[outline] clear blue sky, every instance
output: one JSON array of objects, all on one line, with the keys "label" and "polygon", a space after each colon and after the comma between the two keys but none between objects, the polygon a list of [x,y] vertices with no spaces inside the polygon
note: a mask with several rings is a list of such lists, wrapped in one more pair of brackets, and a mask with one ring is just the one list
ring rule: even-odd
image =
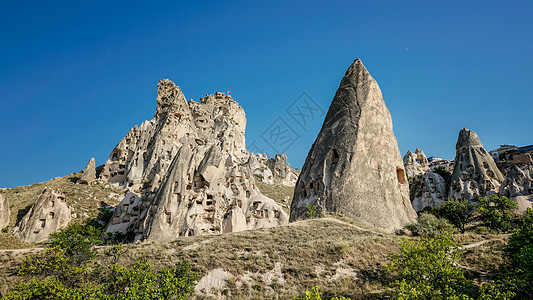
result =
[{"label": "clear blue sky", "polygon": [[360,58],[380,85],[387,105],[393,117],[394,129],[402,154],[419,146],[428,155],[440,155],[453,160],[458,132],[463,126],[475,130],[488,150],[504,143],[523,145],[533,143],[533,90],[533,4],[529,1],[204,1],[141,2],[92,1],[82,4],[75,1],[40,1],[28,2],[4,1],[0,13],[1,42],[0,47],[0,187],[12,187],[46,180],[81,170],[90,157],[95,157],[98,165],[104,163],[112,149],[131,127],[154,116],[157,80],[169,78],[181,87],[187,98],[198,100],[203,94],[229,90],[246,111],[248,122],[246,138],[272,156],[274,151],[261,139],[262,132],[278,118],[285,120],[301,136],[287,151],[290,164],[300,168],[321,126],[323,117],[316,118],[303,129],[288,118],[285,110],[302,92],[306,92],[326,111],[345,71],[355,58]]}]

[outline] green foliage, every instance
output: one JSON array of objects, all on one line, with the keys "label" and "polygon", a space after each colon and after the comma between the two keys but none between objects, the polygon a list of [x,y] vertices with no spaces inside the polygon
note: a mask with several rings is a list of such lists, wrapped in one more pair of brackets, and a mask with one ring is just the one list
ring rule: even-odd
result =
[{"label": "green foliage", "polygon": [[510,267],[505,268],[505,272],[502,274],[507,281],[511,281],[516,287],[516,291],[520,298],[533,298],[533,215],[533,210],[527,209],[522,219],[513,233],[510,237],[507,245],[505,249],[505,253],[506,257],[510,263]]},{"label": "green foliage", "polygon": [[92,222],[86,225],[76,224],[71,225],[64,229],[56,233],[50,234],[50,240],[47,242],[46,247],[51,248],[58,247],[65,250],[65,255],[69,258],[72,265],[82,265],[96,256],[96,250],[93,246],[102,244],[100,238],[102,234],[102,228],[96,227]]},{"label": "green foliage", "polygon": [[130,267],[119,264],[120,258],[123,253],[122,245],[117,245],[106,251],[104,259],[111,258],[111,262],[101,265],[92,261],[99,254],[94,246],[102,243],[100,239],[102,228],[94,226],[94,222],[85,225],[75,224],[57,233],[52,234],[43,254],[26,258],[18,270],[19,275],[33,277],[30,281],[21,283],[14,287],[8,294],[5,299],[121,299],[184,299],[193,295],[195,285],[199,278],[197,274],[191,272],[191,266],[185,262],[177,264],[174,268],[155,271],[146,258],[139,259]]},{"label": "green foliage", "polygon": [[458,245],[454,242],[451,234],[446,232],[433,238],[423,236],[419,242],[404,241],[400,247],[400,253],[391,255],[389,264],[387,266],[388,271],[395,273],[394,281],[391,286],[390,292],[394,299],[471,299],[466,295],[467,287],[470,283],[465,277],[460,267],[456,265],[460,258],[461,252]]},{"label": "green foliage", "polygon": [[307,209],[306,213],[307,217],[312,218],[316,216],[317,212],[317,206],[315,205],[308,205],[307,203],[306,209]]},{"label": "green foliage", "polygon": [[465,232],[465,227],[471,220],[475,209],[475,205],[466,199],[458,200],[450,199],[438,206],[431,209],[432,213],[439,217],[444,218],[461,230],[461,234]]},{"label": "green foliage", "polygon": [[433,172],[441,176],[445,179],[446,182],[449,182],[450,179],[452,174],[446,170],[443,166],[440,166],[433,170]]},{"label": "green foliage", "polygon": [[425,236],[434,237],[444,232],[448,232],[453,231],[453,226],[445,220],[436,218],[434,215],[427,213],[421,213],[418,219],[418,223],[412,223],[405,225],[405,228],[409,230],[413,235],[418,236]]},{"label": "green foliage", "polygon": [[481,220],[489,227],[498,231],[506,231],[510,229],[512,221],[515,215],[514,210],[518,208],[518,205],[514,202],[510,200],[505,197],[499,197],[496,195],[494,195],[489,198],[485,197],[479,198],[478,211]]},{"label": "green foliage", "polygon": [[494,283],[490,281],[489,283],[485,283],[481,285],[479,296],[476,298],[479,300],[507,300],[512,299],[517,295],[510,289],[512,289],[510,285],[505,283],[499,282]]},{"label": "green foliage", "polygon": [[[322,294],[320,290],[319,286],[315,286],[310,290],[306,290],[304,295],[300,297],[296,297],[292,299],[294,300],[322,300]],[[330,299],[332,300],[350,300],[350,298],[346,298],[342,296],[340,297],[334,297]]]},{"label": "green foliage", "polygon": [[9,226],[4,227],[1,231],[3,233],[8,233],[9,231]]}]

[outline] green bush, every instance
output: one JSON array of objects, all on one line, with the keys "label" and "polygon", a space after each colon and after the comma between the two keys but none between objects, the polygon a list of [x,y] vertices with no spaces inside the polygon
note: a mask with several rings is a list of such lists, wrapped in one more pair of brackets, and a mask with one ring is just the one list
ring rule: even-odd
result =
[{"label": "green bush", "polygon": [[413,235],[418,236],[425,236],[434,237],[444,232],[448,232],[453,231],[453,226],[444,219],[440,219],[431,214],[427,213],[421,213],[419,217],[417,223],[412,223],[405,225],[405,228],[409,230]]},{"label": "green bush", "polygon": [[400,247],[400,254],[391,254],[387,269],[389,272],[393,272],[394,277],[394,281],[391,286],[389,292],[395,299],[471,299],[467,294],[470,283],[465,277],[461,269],[457,264],[460,258],[461,252],[458,245],[454,242],[451,234],[446,232],[433,238],[423,236],[419,242],[408,241],[404,241]]},{"label": "green bush", "polygon": [[518,209],[518,204],[510,200],[505,197],[499,197],[496,195],[494,195],[489,198],[485,197],[479,197],[478,211],[481,220],[489,227],[498,231],[506,231],[511,228],[511,224],[515,215],[514,210]]},{"label": "green bush", "polygon": [[[315,286],[310,290],[306,290],[303,296],[293,298],[293,300],[322,300],[322,294],[320,290],[319,286]],[[350,298],[346,298],[342,296],[340,297],[334,297],[329,300],[350,300]]]},{"label": "green bush", "polygon": [[461,230],[461,234],[465,232],[465,226],[471,221],[473,214],[475,210],[475,205],[466,199],[458,200],[450,199],[437,207],[433,207],[430,211],[439,217],[444,218]]},{"label": "green bush", "polygon": [[92,259],[96,256],[96,250],[93,246],[102,244],[101,237],[103,231],[101,227],[97,227],[92,223],[84,225],[78,224],[73,224],[58,232],[51,234],[49,240],[46,244],[46,248],[51,248],[58,247],[65,250],[65,255],[70,258],[71,264],[79,266]]}]

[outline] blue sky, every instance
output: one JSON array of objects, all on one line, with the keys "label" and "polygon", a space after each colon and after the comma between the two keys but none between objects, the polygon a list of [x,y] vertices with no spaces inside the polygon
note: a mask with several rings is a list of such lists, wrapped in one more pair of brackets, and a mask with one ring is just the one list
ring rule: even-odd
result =
[{"label": "blue sky", "polygon": [[456,139],[460,129],[466,127],[476,131],[488,150],[504,143],[524,145],[533,143],[533,93],[531,89],[533,76],[533,3],[526,1],[196,1],[149,2],[93,1],[85,3],[47,1],[23,2],[3,2],[0,14],[1,34],[0,55],[0,187],[13,187],[47,180],[81,170],[92,156],[102,165],[114,147],[131,127],[154,116],[157,80],[169,78],[179,85],[188,99],[198,100],[203,94],[230,90],[233,96],[245,109],[248,121],[246,139],[272,156],[275,152],[260,136],[279,117],[300,137],[286,151],[292,165],[300,169],[322,123],[324,117],[315,117],[302,129],[285,111],[304,91],[326,111],[344,73],[355,58],[360,58],[380,85],[387,105],[393,117],[394,129],[402,154],[419,146],[428,156],[441,155],[448,159],[454,159]]}]

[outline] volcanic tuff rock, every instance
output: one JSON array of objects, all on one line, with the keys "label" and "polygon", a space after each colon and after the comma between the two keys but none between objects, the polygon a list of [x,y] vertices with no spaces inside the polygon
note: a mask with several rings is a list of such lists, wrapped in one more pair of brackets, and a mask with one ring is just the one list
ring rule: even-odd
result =
[{"label": "volcanic tuff rock", "polygon": [[438,206],[443,203],[447,200],[447,185],[444,178],[440,174],[435,173],[431,170],[427,170],[424,174],[421,181],[422,185],[420,192],[420,195],[418,195],[412,200],[412,204],[415,211],[420,211],[427,207],[434,207]]},{"label": "volcanic tuff rock", "polygon": [[95,160],[94,158],[91,158],[84,169],[80,178],[77,183],[87,184],[95,180],[96,179]]},{"label": "volcanic tuff rock", "polygon": [[377,83],[371,76],[358,58],[349,68],[342,80],[325,118],[322,128],[307,157],[297,182],[291,207],[290,221],[308,218],[308,206],[315,206],[318,211],[337,212],[364,223],[389,231],[402,228],[404,224],[416,221],[416,214],[409,199],[409,188],[401,157],[393,131],[392,120]]},{"label": "volcanic tuff rock", "polygon": [[[198,235],[272,226],[287,222],[287,217],[279,206],[272,200],[261,195],[248,162],[252,156],[245,148],[245,132],[246,120],[243,108],[228,95],[218,92],[214,95],[208,95],[196,102],[192,100],[187,102],[182,92],[172,81],[165,79],[158,83],[157,109],[153,119],[131,129],[113,150],[101,173],[102,178],[126,187],[136,195],[128,194],[116,210],[107,230],[111,232],[130,230],[136,234],[136,239],[165,239],[186,235]],[[244,215],[244,221],[232,226],[223,226],[238,219],[242,221]],[[262,221],[254,220],[262,217]]]},{"label": "volcanic tuff rock", "polygon": [[497,167],[492,157],[484,148],[476,133],[468,129],[464,128],[460,131],[456,147],[456,156],[454,162],[455,165],[451,180],[451,185],[449,195],[450,198],[459,199],[465,198],[469,200],[477,199],[478,197],[485,196],[489,197],[494,194],[498,193],[501,183],[504,179],[500,171]]},{"label": "volcanic tuff rock", "polygon": [[47,187],[43,191],[35,203],[13,230],[13,233],[17,236],[24,242],[33,242],[37,243],[46,241],[49,235],[67,226],[70,220],[70,209],[64,201],[65,199],[64,195],[60,192]]},{"label": "volcanic tuff rock", "polygon": [[287,163],[287,158],[286,154],[278,154],[273,158],[267,158],[266,154],[251,154],[248,161],[248,165],[252,171],[253,175],[257,176],[262,181],[270,184],[279,183],[288,186],[294,186],[298,177],[296,171],[290,168],[290,164]]},{"label": "volcanic tuff rock", "polygon": [[428,160],[423,151],[417,148],[414,153],[409,150],[408,151],[403,158],[403,162],[405,167],[406,174],[408,178],[410,177],[412,178],[418,175],[423,174],[429,169],[429,164]]},{"label": "volcanic tuff rock", "polygon": [[8,199],[6,198],[1,194],[0,195],[0,230],[7,226],[9,224],[10,216],[10,209]]},{"label": "volcanic tuff rock", "polygon": [[507,174],[499,189],[499,194],[508,198],[518,203],[520,212],[524,212],[528,208],[533,208],[533,165],[517,166],[515,164]]}]

